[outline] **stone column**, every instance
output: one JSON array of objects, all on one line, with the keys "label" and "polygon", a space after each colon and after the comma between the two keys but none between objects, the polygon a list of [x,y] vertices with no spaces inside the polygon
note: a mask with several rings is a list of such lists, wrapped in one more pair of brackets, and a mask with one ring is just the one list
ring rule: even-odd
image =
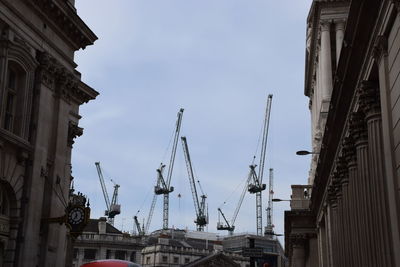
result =
[{"label": "stone column", "polygon": [[340,56],[340,54],[344,37],[345,23],[345,21],[343,20],[338,20],[340,21],[335,21],[336,40],[336,62],[338,63]]},{"label": "stone column", "polygon": [[351,252],[350,236],[351,232],[350,233],[349,203],[349,199],[348,186],[349,182],[347,164],[342,152],[337,161],[337,172],[341,179],[342,195],[342,217],[343,231],[342,235],[343,235],[342,239],[343,255],[343,266],[347,266],[349,267],[354,266],[352,260],[353,256]]},{"label": "stone column", "polygon": [[349,237],[349,243],[351,259],[351,266],[361,266],[360,259],[360,254],[358,249],[359,245],[358,225],[358,221],[356,205],[357,198],[356,197],[356,188],[355,179],[357,175],[357,169],[355,148],[353,139],[349,136],[344,138],[343,145],[343,155],[347,163],[348,181],[349,179],[348,188],[348,201]]},{"label": "stone column", "polygon": [[338,253],[338,238],[337,232],[338,234],[337,215],[337,201],[335,187],[332,181],[328,188],[328,200],[326,222],[326,226],[327,232],[326,237],[327,251],[326,249],[328,262],[327,262],[326,266],[336,266],[339,264],[338,259],[336,256]]},{"label": "stone column", "polygon": [[353,113],[351,119],[352,122],[351,127],[351,131],[354,136],[357,156],[357,181],[356,185],[359,189],[359,200],[358,205],[360,220],[360,231],[361,243],[359,249],[363,251],[364,256],[362,258],[362,266],[379,266],[374,258],[375,252],[373,233],[375,231],[372,219],[373,215],[371,209],[371,205],[373,205],[371,198],[371,186],[369,176],[368,138],[365,117],[365,115],[360,111]]},{"label": "stone column", "polygon": [[296,235],[291,236],[290,241],[292,245],[292,262],[291,267],[306,267],[306,253],[305,249],[306,239],[304,235],[300,235],[296,234]]},{"label": "stone column", "polygon": [[328,21],[322,21],[321,24],[321,54],[320,52],[321,57],[320,61],[321,67],[322,93],[322,97],[323,101],[328,100],[329,102],[330,98],[332,89],[332,76],[331,53],[331,48],[330,31],[330,27],[331,23]]},{"label": "stone column", "polygon": [[369,167],[370,175],[369,175],[371,187],[371,209],[373,213],[372,221],[374,226],[373,233],[375,233],[374,237],[376,248],[377,263],[379,263],[383,266],[392,266],[391,257],[391,253],[390,238],[388,229],[390,229],[389,220],[387,196],[387,192],[385,189],[385,183],[384,158],[383,149],[382,124],[380,102],[378,85],[376,83],[364,81],[359,91],[359,96],[360,108],[362,108],[366,115],[368,134]]},{"label": "stone column", "polygon": [[343,198],[341,184],[341,180],[338,172],[336,170],[334,173],[335,180],[334,182],[335,188],[335,192],[337,200],[337,216],[336,220],[337,226],[337,240],[338,250],[337,255],[339,258],[338,263],[339,261],[339,264],[335,266],[344,266],[344,253],[345,255],[344,246],[344,234],[343,213]]}]

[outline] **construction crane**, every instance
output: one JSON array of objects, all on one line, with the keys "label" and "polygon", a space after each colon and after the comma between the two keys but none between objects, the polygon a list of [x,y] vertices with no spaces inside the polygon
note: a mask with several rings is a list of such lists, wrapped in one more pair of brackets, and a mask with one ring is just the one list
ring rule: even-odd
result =
[{"label": "construction crane", "polygon": [[138,233],[138,235],[142,236],[145,235],[145,231],[144,226],[141,226],[138,220],[138,217],[136,216],[134,216],[134,220]]},{"label": "construction crane", "polygon": [[256,194],[256,217],[257,231],[257,235],[262,236],[262,193],[266,188],[266,184],[262,184],[266,153],[267,143],[269,124],[271,108],[272,100],[272,94],[268,95],[266,108],[262,136],[262,141],[261,148],[260,161],[257,175],[256,170],[257,165],[253,164],[249,166],[250,168],[250,174],[252,178],[248,186],[248,191],[252,194]]},{"label": "construction crane", "polygon": [[95,162],[101,186],[106,204],[105,216],[107,216],[107,221],[112,225],[114,225],[114,217],[119,214],[120,214],[120,206],[121,205],[117,204],[118,200],[118,189],[120,186],[113,181],[111,180],[114,184],[114,189],[111,202],[110,202],[108,194],[105,183],[100,165],[100,162]]},{"label": "construction crane", "polygon": [[[188,147],[186,137],[181,137],[182,144],[186,163],[188,174],[193,199],[195,208],[196,216],[196,220],[194,221],[197,227],[197,231],[204,231],[204,226],[208,224],[208,217],[206,213],[206,196],[203,191],[201,197],[200,195],[201,200],[199,203],[199,199],[195,182],[195,179],[192,165]],[[202,190],[200,186],[201,192]]]},{"label": "construction crane", "polygon": [[267,211],[267,225],[265,228],[264,234],[267,236],[271,236],[274,235],[273,226],[274,228],[273,221],[273,200],[272,202],[274,192],[273,189],[273,170],[271,167],[269,170],[269,195]]},{"label": "construction crane", "polygon": [[234,212],[231,220],[230,223],[229,223],[224,214],[220,208],[218,208],[219,214],[220,215],[221,215],[225,222],[225,224],[221,223],[220,220],[220,216],[218,216],[217,230],[228,230],[229,235],[233,235],[233,234],[235,227],[234,225],[238,214],[240,209],[243,202],[244,197],[248,189],[248,185],[252,177],[252,173],[250,172],[247,179],[239,199],[238,203]]},{"label": "construction crane", "polygon": [[[176,128],[175,129],[172,150],[168,167],[167,177],[164,180],[163,172],[165,165],[161,163],[161,167],[157,171],[158,173],[157,184],[154,189],[155,194],[158,195],[164,194],[163,213],[163,229],[168,229],[169,205],[169,195],[174,189],[170,184],[173,170],[176,152],[177,145],[180,131],[182,118],[184,109],[181,108],[178,113],[177,116]],[[148,217],[151,218],[152,214]]]}]

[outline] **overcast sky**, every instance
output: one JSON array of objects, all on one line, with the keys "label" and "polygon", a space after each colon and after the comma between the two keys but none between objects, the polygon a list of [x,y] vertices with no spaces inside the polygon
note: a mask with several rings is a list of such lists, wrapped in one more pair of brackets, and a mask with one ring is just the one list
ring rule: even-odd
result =
[{"label": "overcast sky", "polygon": [[[210,221],[207,231],[216,232],[217,208],[221,207],[227,217],[231,218],[248,173],[249,165],[256,150],[264,115],[267,95],[273,94],[270,128],[267,151],[266,169],[274,168],[275,198],[289,199],[291,192],[290,184],[306,184],[310,162],[310,156],[296,157],[295,150],[310,149],[310,116],[308,108],[308,98],[304,96],[304,62],[306,17],[312,0],[114,0],[76,0],[76,7],[79,15],[99,38],[93,45],[77,53],[76,60],[83,81],[101,93],[96,99],[82,106],[80,126],[84,128],[84,135],[76,140],[72,156],[75,187],[90,198],[93,219],[104,215],[105,204],[94,162],[99,161],[104,171],[110,197],[113,189],[110,178],[120,185],[119,196],[122,212],[116,219],[116,228],[132,232],[134,215],[140,210],[138,216],[141,222],[148,215],[156,179],[156,170],[161,162],[167,162],[170,154],[166,151],[174,129],[178,109],[184,108],[181,135],[186,136],[194,168],[208,199]],[[179,143],[171,185],[176,188],[170,196],[170,226],[195,230],[195,213],[181,143]],[[247,194],[236,222],[236,232],[256,232],[255,195]],[[290,208],[288,201],[274,204],[275,233],[283,233],[283,211]],[[162,229],[162,196],[159,196],[150,229]],[[266,189],[263,194],[263,226],[266,225],[266,206],[268,197]],[[268,184],[268,174],[263,181]]]}]

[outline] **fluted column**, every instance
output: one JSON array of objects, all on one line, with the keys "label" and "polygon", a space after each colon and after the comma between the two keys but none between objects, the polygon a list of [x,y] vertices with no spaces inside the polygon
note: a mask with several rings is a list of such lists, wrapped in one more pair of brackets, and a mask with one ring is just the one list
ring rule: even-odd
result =
[{"label": "fluted column", "polygon": [[348,201],[349,231],[349,242],[351,258],[351,266],[361,266],[360,259],[360,254],[358,250],[359,244],[358,225],[359,221],[357,216],[356,201],[357,201],[355,180],[357,175],[356,155],[354,142],[352,138],[349,136],[344,139],[343,144],[343,155],[347,162],[347,166],[348,178],[349,181],[348,186]]},{"label": "fluted column", "polygon": [[332,181],[328,188],[328,200],[326,222],[326,228],[328,233],[326,234],[327,254],[328,263],[324,266],[336,266],[339,264],[337,256],[338,252],[338,246],[337,231],[338,233],[337,224],[337,201],[335,187]]},{"label": "fluted column", "polygon": [[344,37],[345,21],[343,20],[338,20],[340,21],[335,21],[336,43],[336,62],[338,63],[340,56],[340,54]]},{"label": "fluted column", "polygon": [[337,266],[344,266],[344,253],[345,255],[344,246],[344,233],[343,212],[343,199],[342,188],[341,179],[339,174],[336,170],[334,173],[335,180],[335,184],[337,203],[337,219],[336,217],[337,229],[338,249],[339,265]]},{"label": "fluted column", "polygon": [[328,21],[322,21],[321,24],[321,54],[320,52],[321,57],[320,61],[321,67],[322,92],[322,97],[323,101],[325,100],[329,100],[331,95],[332,87],[332,76],[331,53],[331,48],[330,31],[330,27],[331,23]]},{"label": "fluted column", "polygon": [[374,230],[373,228],[371,207],[372,203],[371,197],[371,189],[368,164],[369,160],[368,155],[368,140],[366,124],[363,113],[360,111],[352,114],[352,119],[351,131],[354,137],[355,141],[357,157],[357,186],[359,190],[359,198],[358,207],[360,211],[359,213],[361,222],[363,222],[360,226],[361,241],[360,248],[364,253],[364,257],[362,259],[363,266],[378,266],[374,264],[376,261],[374,257],[375,251],[372,234]]},{"label": "fluted column", "polygon": [[344,253],[343,254],[343,266],[347,266],[350,267],[354,266],[352,260],[353,256],[351,252],[350,227],[349,201],[348,184],[349,184],[347,164],[342,151],[342,155],[338,157],[337,164],[337,169],[338,173],[341,178],[342,194],[342,214],[343,234],[342,232],[343,238],[342,237],[343,242],[342,245]]},{"label": "fluted column", "polygon": [[368,130],[368,141],[370,181],[371,187],[371,209],[373,213],[374,232],[374,236],[376,247],[377,262],[382,264],[384,266],[392,266],[391,257],[391,253],[390,238],[388,229],[390,228],[389,222],[388,205],[386,197],[387,193],[385,189],[385,179],[383,145],[381,111],[378,85],[376,83],[364,81],[359,91],[359,97],[360,107],[365,111]]}]

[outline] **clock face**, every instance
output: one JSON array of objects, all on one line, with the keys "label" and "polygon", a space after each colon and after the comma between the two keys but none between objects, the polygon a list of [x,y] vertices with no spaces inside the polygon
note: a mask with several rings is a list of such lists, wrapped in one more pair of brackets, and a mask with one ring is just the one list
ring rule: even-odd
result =
[{"label": "clock face", "polygon": [[71,209],[68,214],[68,220],[71,225],[77,225],[83,222],[84,221],[84,217],[85,213],[83,209],[79,207],[75,207]]}]

